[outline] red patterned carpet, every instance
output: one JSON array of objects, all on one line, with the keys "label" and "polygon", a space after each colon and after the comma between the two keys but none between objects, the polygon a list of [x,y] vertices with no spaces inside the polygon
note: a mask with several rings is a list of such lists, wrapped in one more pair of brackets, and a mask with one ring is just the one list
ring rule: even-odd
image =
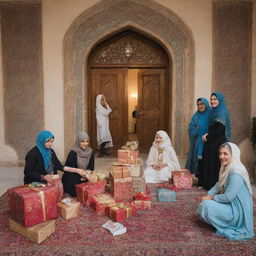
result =
[{"label": "red patterned carpet", "polygon": [[[100,226],[106,222],[109,218],[96,216],[93,210],[83,207],[81,217],[67,221],[59,217],[56,222],[56,232],[52,235],[40,245],[35,244],[27,240],[21,236],[8,230],[8,210],[5,194],[0,200],[0,256],[37,256],[41,255],[50,256],[76,256],[80,255],[107,256],[150,256],[152,255],[163,256],[251,256],[256,255],[256,238],[250,240],[245,242],[232,242],[222,237],[216,235],[212,227],[200,221],[196,215],[196,211],[198,203],[195,198],[204,193],[196,188],[190,191],[177,192],[177,202],[169,203],[161,203],[156,201],[155,192],[155,187],[151,187],[153,202],[151,211],[139,211],[137,215],[126,220],[124,224],[127,228],[127,233],[116,237],[114,237]],[[254,216],[256,216],[256,205],[254,205]]]}]

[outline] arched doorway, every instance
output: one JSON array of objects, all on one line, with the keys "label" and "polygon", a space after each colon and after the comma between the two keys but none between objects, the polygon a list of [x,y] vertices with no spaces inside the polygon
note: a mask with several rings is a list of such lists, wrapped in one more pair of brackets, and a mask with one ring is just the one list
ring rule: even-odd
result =
[{"label": "arched doorway", "polygon": [[195,51],[193,35],[188,25],[183,20],[170,10],[152,0],[111,0],[107,1],[103,0],[83,12],[72,22],[65,35],[63,42],[63,62],[64,84],[63,88],[64,96],[64,133],[65,153],[67,154],[74,143],[77,133],[84,129],[88,131],[89,124],[88,95],[88,75],[87,60],[92,49],[104,38],[117,33],[126,29],[131,28],[163,45],[166,51],[171,58],[172,62],[172,79],[168,81],[170,85],[168,123],[169,121],[169,133],[176,151],[180,155],[187,155],[188,145],[187,126],[193,112],[194,98],[194,70],[195,66],[194,57]]},{"label": "arched doorway", "polygon": [[[113,139],[114,149],[120,148],[127,140],[136,139],[140,142],[140,151],[148,151],[157,130],[165,130],[169,131],[168,112],[171,103],[168,99],[170,90],[168,81],[170,78],[170,61],[163,47],[150,38],[144,36],[132,30],[126,30],[110,37],[95,46],[89,56],[88,65],[88,71],[89,75],[88,88],[89,129],[92,139],[92,145],[95,150],[97,145],[96,144],[97,130],[95,114],[95,99],[98,94],[104,94],[108,102],[112,109],[110,116],[110,128]],[[136,112],[131,119],[133,109],[135,110],[136,105]],[[135,128],[131,128],[134,122]]]}]

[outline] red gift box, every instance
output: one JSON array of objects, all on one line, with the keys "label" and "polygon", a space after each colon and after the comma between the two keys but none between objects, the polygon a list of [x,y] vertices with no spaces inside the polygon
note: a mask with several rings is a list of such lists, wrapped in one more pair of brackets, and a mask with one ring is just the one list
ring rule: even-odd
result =
[{"label": "red gift box", "polygon": [[189,171],[185,170],[180,170],[182,171],[173,171],[172,174],[173,185],[178,189],[190,189],[192,188],[192,184],[193,182],[192,177]]},{"label": "red gift box", "polygon": [[133,203],[135,206],[137,210],[147,210],[151,209],[151,201],[149,200],[134,200]]},{"label": "red gift box", "polygon": [[76,188],[77,200],[83,204],[90,207],[92,196],[97,194],[101,194],[105,192],[105,188],[106,182],[104,181],[98,181],[100,182],[92,183],[83,183],[76,185]]},{"label": "red gift box", "polygon": [[126,218],[126,212],[124,208],[117,206],[119,205],[116,205],[107,207],[106,208],[105,212],[108,217],[112,220],[116,222],[121,222],[125,220]]},{"label": "red gift box", "polygon": [[123,164],[137,164],[138,162],[138,151],[132,150],[118,150],[118,163]]},{"label": "red gift box", "polygon": [[117,179],[110,178],[110,192],[113,196],[115,200],[120,201],[124,200],[128,200],[132,199],[133,195],[132,178],[130,177],[127,178]]},{"label": "red gift box", "polygon": [[57,200],[58,202],[61,201],[62,197],[63,199],[63,195],[64,191],[62,182],[59,176],[60,175],[53,175],[53,178],[49,184],[49,185],[57,187],[58,191],[58,195]]},{"label": "red gift box", "polygon": [[58,214],[57,213],[57,206],[58,188],[54,186],[49,186],[37,188],[30,186],[25,185],[23,186],[16,187],[8,190],[8,203],[9,205],[11,218],[25,227],[29,227],[43,222],[52,219],[57,218]]},{"label": "red gift box", "polygon": [[137,209],[134,204],[132,204],[128,202],[120,202],[116,204],[118,207],[119,205],[119,207],[124,209],[126,214],[126,218],[128,218],[135,215],[137,210]]},{"label": "red gift box", "polygon": [[114,206],[116,203],[112,196],[110,194],[104,193],[105,194],[100,194],[92,196],[91,202],[91,206],[96,212],[99,215],[105,214],[105,211],[106,207],[110,206]]}]

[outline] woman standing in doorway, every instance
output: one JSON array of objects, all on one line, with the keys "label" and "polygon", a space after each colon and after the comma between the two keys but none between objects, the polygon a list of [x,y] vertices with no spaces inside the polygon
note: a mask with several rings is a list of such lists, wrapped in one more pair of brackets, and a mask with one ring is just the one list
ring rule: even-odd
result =
[{"label": "woman standing in doorway", "polygon": [[211,105],[212,109],[209,116],[209,123],[208,132],[202,138],[204,142],[204,146],[203,155],[202,159],[199,164],[199,177],[198,186],[201,186],[207,190],[214,186],[218,180],[219,176],[220,165],[219,154],[219,146],[225,142],[230,141],[230,135],[231,130],[230,125],[230,119],[228,111],[226,107],[224,96],[220,92],[215,92],[211,94]]},{"label": "woman standing in doorway", "polygon": [[188,130],[190,141],[190,148],[187,161],[185,167],[187,169],[193,174],[198,175],[198,163],[201,158],[202,160],[202,155],[204,143],[202,139],[202,137],[208,130],[208,123],[210,108],[210,106],[206,98],[198,98],[196,104],[197,102],[197,111],[193,116],[191,121],[190,121]]},{"label": "woman standing in doorway", "polygon": [[104,95],[101,94],[96,97],[96,110],[97,130],[97,139],[98,145],[100,149],[99,157],[103,157],[110,154],[106,153],[105,148],[108,148],[113,146],[113,144],[111,134],[109,128],[109,114],[110,114],[112,110],[111,109],[107,103]]}]

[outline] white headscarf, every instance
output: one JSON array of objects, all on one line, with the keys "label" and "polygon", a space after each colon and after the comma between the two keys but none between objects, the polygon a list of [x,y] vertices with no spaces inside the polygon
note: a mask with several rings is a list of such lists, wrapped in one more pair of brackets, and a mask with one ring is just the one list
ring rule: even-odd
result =
[{"label": "white headscarf", "polygon": [[170,151],[172,147],[171,141],[168,135],[165,131],[161,130],[160,130],[155,134],[157,134],[162,138],[163,142],[160,144],[156,143],[155,139],[152,145],[158,149],[161,149],[166,151]]},{"label": "white headscarf", "polygon": [[233,143],[227,142],[227,144],[229,144],[231,148],[231,152],[232,156],[230,164],[226,165],[228,166],[221,165],[219,177],[218,191],[219,190],[222,194],[225,190],[225,184],[229,174],[234,173],[238,174],[242,176],[246,184],[251,195],[252,195],[252,193],[249,176],[247,171],[244,165],[241,163],[240,158],[240,151],[237,145]]},{"label": "white headscarf", "polygon": [[161,164],[163,163],[168,165],[172,170],[178,170],[180,169],[180,165],[175,151],[173,147],[172,146],[171,141],[168,135],[165,131],[161,130],[160,130],[155,134],[157,134],[162,137],[163,142],[160,144],[156,143],[154,139],[154,141],[149,154],[147,161],[147,165],[157,164],[155,163]]},{"label": "white headscarf", "polygon": [[101,103],[101,100],[104,95],[100,94],[98,96],[97,94],[96,101],[96,113],[101,115],[108,116],[110,112],[109,110],[110,110],[109,106],[107,104],[107,108],[103,107]]}]

